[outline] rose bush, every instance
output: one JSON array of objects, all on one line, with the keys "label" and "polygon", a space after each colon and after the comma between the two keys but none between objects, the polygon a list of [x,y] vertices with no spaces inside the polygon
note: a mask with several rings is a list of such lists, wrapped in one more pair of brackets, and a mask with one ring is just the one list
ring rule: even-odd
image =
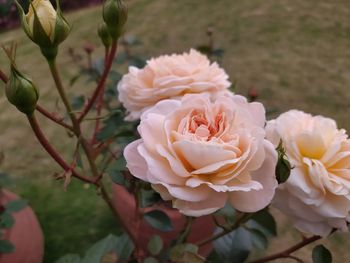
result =
[{"label": "rose bush", "polygon": [[209,214],[223,207],[228,199],[234,208],[244,212],[252,212],[260,210],[269,204],[274,194],[277,183],[275,176],[275,168],[277,160],[277,154],[272,144],[264,139],[265,111],[261,103],[248,103],[244,97],[236,95],[220,97],[213,103],[207,94],[199,95],[187,95],[181,100],[165,100],[160,102],[141,116],[141,122],[138,128],[141,138],[127,146],[124,153],[127,162],[127,166],[133,175],[145,181],[150,182],[155,190],[160,193],[163,199],[173,201],[173,206],[185,214],[191,216],[199,216]]},{"label": "rose bush", "polygon": [[290,176],[287,182],[278,187],[273,203],[273,205],[291,217],[295,224],[296,228],[303,232],[311,233],[324,236],[329,234],[333,228],[337,228],[346,230],[349,219],[350,205],[350,141],[344,129],[339,130],[334,120],[320,116],[313,116],[297,110],[291,110],[281,115],[275,120],[268,122],[267,129],[268,140],[269,138],[276,146],[281,138],[287,154],[293,168]]},{"label": "rose bush", "polygon": [[127,120],[135,120],[139,118],[144,111],[153,106],[158,102],[164,99],[177,98],[181,98],[184,94],[193,93],[209,93],[215,97],[218,93],[227,92],[230,85],[226,72],[215,63],[210,63],[209,59],[197,51],[192,49],[189,53],[185,53],[181,55],[166,55],[147,61],[147,65],[143,69],[139,69],[133,66],[129,68],[129,73],[124,76],[118,85],[119,99],[128,112]]}]

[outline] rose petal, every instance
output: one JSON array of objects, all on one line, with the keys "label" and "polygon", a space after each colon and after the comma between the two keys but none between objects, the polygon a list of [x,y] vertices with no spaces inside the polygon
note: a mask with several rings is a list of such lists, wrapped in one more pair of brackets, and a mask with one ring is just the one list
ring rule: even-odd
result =
[{"label": "rose petal", "polygon": [[133,142],[126,146],[124,150],[124,156],[126,160],[127,164],[126,167],[130,170],[131,174],[140,179],[145,181],[147,178],[147,164],[145,160],[140,154],[137,149],[139,145],[143,143],[142,139],[140,139]]},{"label": "rose petal", "polygon": [[189,202],[181,200],[174,200],[173,203],[174,208],[176,208],[180,210],[180,212],[188,216],[192,216],[197,217],[205,215],[211,214],[223,207],[224,207],[227,199],[227,194],[223,193],[215,193],[217,194],[211,196],[209,199],[199,202]]},{"label": "rose petal", "polygon": [[243,212],[255,212],[262,209],[268,205],[271,201],[274,195],[276,189],[278,185],[277,181],[275,177],[275,169],[277,162],[277,155],[276,151],[273,146],[270,142],[266,141],[264,145],[265,147],[265,154],[266,158],[262,166],[257,170],[251,173],[252,175],[252,179],[263,185],[263,189],[259,190],[253,190],[249,192],[245,192],[241,191],[233,192],[229,194],[229,200],[232,206],[236,209]]}]

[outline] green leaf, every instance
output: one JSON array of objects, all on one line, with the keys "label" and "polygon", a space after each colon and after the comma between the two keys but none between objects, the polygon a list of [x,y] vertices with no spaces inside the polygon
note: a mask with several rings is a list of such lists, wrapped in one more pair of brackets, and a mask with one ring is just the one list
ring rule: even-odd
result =
[{"label": "green leaf", "polygon": [[163,247],[163,241],[159,235],[153,235],[149,241],[148,246],[148,251],[153,255],[158,255],[161,251]]},{"label": "green leaf", "polygon": [[214,263],[222,263],[222,262],[221,258],[215,250],[213,250],[207,258],[207,262]]},{"label": "green leaf", "polygon": [[236,215],[237,215],[236,211],[231,205],[227,203],[225,206],[215,213],[218,214],[216,215],[223,216],[226,220],[227,222],[233,224],[236,220]]},{"label": "green leaf", "polygon": [[28,205],[28,201],[21,199],[17,200],[12,201],[5,205],[5,208],[6,212],[10,213],[17,212],[21,211],[23,209]]},{"label": "green leaf", "polygon": [[153,190],[154,189],[149,190],[141,189],[141,206],[142,208],[149,207],[160,201],[161,199],[160,195]]},{"label": "green leaf", "polygon": [[132,241],[129,237],[128,235],[124,234],[118,237],[118,239],[117,246],[115,250],[115,251],[117,254],[119,261],[124,262],[122,261],[127,261],[130,257],[132,253],[134,250],[134,245]]},{"label": "green leaf", "polygon": [[144,263],[158,263],[158,260],[156,258],[152,257],[147,257],[144,261]]},{"label": "green leaf", "polygon": [[120,185],[125,185],[126,181],[124,177],[121,172],[125,170],[126,168],[126,161],[124,157],[125,156],[121,156],[113,165],[109,170],[108,172],[113,182]]},{"label": "green leaf", "polygon": [[103,141],[111,137],[112,137],[120,131],[123,121],[123,117],[124,119],[123,113],[119,110],[115,112],[104,121],[104,126],[101,131],[97,134],[97,138],[99,141]]},{"label": "green leaf", "polygon": [[180,262],[185,263],[202,263],[206,262],[204,258],[197,254],[189,252],[185,252]]},{"label": "green leaf", "polygon": [[[229,263],[233,262],[237,263],[241,263],[245,261],[249,255],[252,248],[253,247],[251,235],[250,235],[249,231],[243,228],[238,228],[238,229],[214,241],[214,247],[217,253],[220,257],[223,263]],[[218,230],[221,231],[223,230]]]},{"label": "green leaf", "polygon": [[112,180],[115,184],[124,185],[126,184],[126,181],[124,177],[121,173],[120,171],[115,170],[111,170],[109,173],[110,176]]},{"label": "green leaf", "polygon": [[331,263],[332,261],[332,255],[330,251],[325,247],[322,245],[318,245],[313,249],[312,253],[312,257],[313,263]]},{"label": "green leaf", "polygon": [[81,259],[79,255],[77,254],[68,254],[64,256],[59,259],[60,260],[55,261],[55,263],[80,263],[81,261]]},{"label": "green leaf", "polygon": [[110,252],[114,251],[116,248],[118,243],[118,239],[116,236],[112,235],[108,235],[107,237],[101,240],[94,245],[87,251],[83,260],[82,259],[82,263],[100,263],[103,257]]},{"label": "green leaf", "polygon": [[145,220],[153,227],[164,232],[172,231],[173,229],[171,221],[167,214],[159,210],[155,210],[144,214],[144,216]]},{"label": "green leaf", "polygon": [[11,214],[6,211],[2,215],[1,213],[0,220],[0,229],[9,229],[14,225],[15,221],[15,220]]},{"label": "green leaf", "polygon": [[175,262],[178,262],[182,260],[185,254],[186,253],[197,254],[199,249],[196,245],[188,243],[184,243],[186,244],[180,244],[173,247],[170,251],[170,259]]},{"label": "green leaf", "polygon": [[266,249],[268,244],[268,240],[264,234],[260,230],[256,229],[251,229],[248,231],[250,231],[253,243],[254,246],[259,249]]},{"label": "green leaf", "polygon": [[248,223],[249,228],[252,228],[257,229],[264,233],[265,235],[270,236],[276,236],[277,234],[277,227],[276,222],[274,218],[269,212],[268,207],[264,209],[259,211],[253,214],[252,218],[251,219]]},{"label": "green leaf", "polygon": [[11,253],[15,251],[15,247],[7,240],[0,240],[0,253],[4,253],[5,254],[7,253]]},{"label": "green leaf", "polygon": [[73,97],[71,104],[74,111],[76,111],[80,109],[84,106],[85,102],[85,97],[83,96],[75,96],[77,97]]}]

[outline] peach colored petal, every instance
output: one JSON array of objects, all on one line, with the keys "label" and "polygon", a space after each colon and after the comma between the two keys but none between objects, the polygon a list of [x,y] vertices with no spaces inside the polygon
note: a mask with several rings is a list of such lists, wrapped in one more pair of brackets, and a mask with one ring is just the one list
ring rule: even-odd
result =
[{"label": "peach colored petal", "polygon": [[171,169],[167,162],[164,158],[154,155],[153,155],[145,148],[144,144],[139,144],[137,148],[139,154],[143,157],[147,164],[147,170],[148,168],[147,177],[147,181],[153,184],[158,184],[163,183],[178,185],[184,185],[185,179],[176,175]]},{"label": "peach colored petal", "polygon": [[260,190],[255,190],[247,192],[239,191],[231,192],[229,196],[229,200],[232,206],[236,209],[243,212],[253,212],[262,209],[268,205],[271,201],[273,197],[278,184],[274,175],[274,173],[277,161],[277,154],[272,144],[266,141],[264,145],[265,147],[265,154],[266,158],[264,162],[260,168],[252,173],[252,179],[260,183],[264,187]]},{"label": "peach colored petal", "polygon": [[223,149],[222,145],[218,145],[206,143],[199,143],[188,141],[182,140],[184,141],[178,141],[173,143],[173,147],[178,155],[182,156],[190,164],[193,169],[200,169],[206,166],[219,162],[223,160],[228,160],[236,157],[234,152]]},{"label": "peach colored petal", "polygon": [[126,146],[124,150],[124,156],[126,160],[127,164],[127,167],[134,176],[142,180],[147,180],[147,163],[146,163],[144,158],[139,154],[137,147],[144,142],[140,139],[133,142]]},{"label": "peach colored petal", "polygon": [[188,216],[192,216],[197,217],[205,215],[210,214],[225,206],[225,204],[227,200],[227,195],[224,193],[216,193],[216,194],[212,196],[208,199],[200,202],[189,202],[181,200],[178,199],[173,201],[173,206],[178,209],[180,210],[180,212]]},{"label": "peach colored petal", "polygon": [[178,55],[163,56],[149,60],[143,69],[138,69],[134,67],[129,67],[129,73],[124,76],[118,85],[119,100],[127,110],[128,115],[125,120],[135,120],[140,117],[142,113],[164,99],[180,99],[185,94],[206,93],[216,99],[218,93],[229,90],[230,84],[228,80],[228,76],[222,68],[216,63],[211,63],[207,57],[192,49],[189,53]]}]

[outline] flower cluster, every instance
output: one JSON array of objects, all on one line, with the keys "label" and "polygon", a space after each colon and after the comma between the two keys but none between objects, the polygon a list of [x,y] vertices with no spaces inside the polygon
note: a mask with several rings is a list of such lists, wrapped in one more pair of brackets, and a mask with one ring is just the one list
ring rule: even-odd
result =
[{"label": "flower cluster", "polygon": [[[291,217],[299,231],[321,235],[327,235],[335,228],[345,230],[350,217],[350,142],[344,130],[338,130],[334,121],[320,116],[315,117],[299,111],[293,110],[284,114],[266,124],[264,106],[256,102],[250,103],[243,97],[232,93],[227,89],[230,85],[227,74],[215,63],[211,64],[207,58],[195,50],[181,55],[163,56],[149,61],[143,69],[131,67],[118,86],[119,98],[127,110],[127,120],[141,119],[138,129],[141,138],[128,145],[124,152],[129,170],[135,177],[151,183],[153,189],[159,193],[164,200],[171,200],[174,208],[189,216],[200,216],[210,214],[225,206],[228,201],[235,209],[244,212],[256,212],[271,204]],[[281,142],[292,168],[289,179],[278,186],[275,174],[278,156],[276,148]]]}]

